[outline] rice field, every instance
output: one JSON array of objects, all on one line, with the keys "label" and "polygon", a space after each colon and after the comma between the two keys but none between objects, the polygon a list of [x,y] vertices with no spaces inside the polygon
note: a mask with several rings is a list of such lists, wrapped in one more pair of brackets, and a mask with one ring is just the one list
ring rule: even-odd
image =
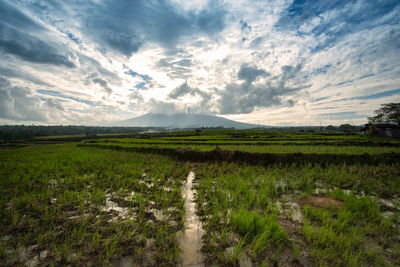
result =
[{"label": "rice field", "polygon": [[368,154],[399,153],[400,153],[400,147],[386,146],[348,146],[326,145],[310,145],[306,144],[302,145],[292,145],[288,144],[282,145],[222,145],[194,144],[179,144],[157,143],[153,144],[131,143],[113,143],[100,141],[91,143],[88,145],[95,145],[114,146],[132,148],[154,148],[161,149],[165,148],[170,149],[189,149],[204,152],[211,151],[218,147],[225,150],[246,152],[253,153],[294,153],[317,154],[349,154],[353,155]]},{"label": "rice field", "polygon": [[188,172],[187,164],[177,163],[163,156],[118,152],[87,148],[81,149],[69,144],[60,145],[24,148],[1,152],[0,174],[1,178],[1,241],[0,252],[2,265],[12,266],[25,264],[41,266],[62,265],[70,264],[78,266],[87,265],[117,265],[122,261],[140,262],[146,265],[174,265],[181,251],[175,234],[183,228],[184,200],[181,193],[182,184]]},{"label": "rice field", "polygon": [[[100,138],[71,143],[38,146],[33,142],[24,147],[17,146],[0,150],[0,266],[187,266],[191,264],[208,266],[400,266],[400,151],[396,140],[371,139],[360,135],[350,136],[276,133],[228,132],[203,134],[167,134],[162,137],[139,136],[135,138]],[[353,145],[325,144],[330,142],[343,143],[351,141]],[[311,144],[309,140],[317,140],[323,144]],[[281,144],[267,144],[280,140]]]}]

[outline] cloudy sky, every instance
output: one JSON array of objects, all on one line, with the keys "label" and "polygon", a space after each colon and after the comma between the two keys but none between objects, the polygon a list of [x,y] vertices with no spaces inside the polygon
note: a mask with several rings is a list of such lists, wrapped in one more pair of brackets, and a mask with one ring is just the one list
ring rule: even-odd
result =
[{"label": "cloudy sky", "polygon": [[362,124],[382,103],[400,102],[400,0],[369,0],[347,1],[333,0],[257,1],[113,0],[0,0],[0,124],[78,124],[101,125],[153,112],[162,113],[185,112],[217,115],[244,122],[272,125],[322,125],[347,123]]}]

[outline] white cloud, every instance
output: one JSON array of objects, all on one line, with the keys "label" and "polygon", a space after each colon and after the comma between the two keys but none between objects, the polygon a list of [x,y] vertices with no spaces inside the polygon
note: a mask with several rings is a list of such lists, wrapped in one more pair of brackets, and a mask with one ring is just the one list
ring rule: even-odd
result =
[{"label": "white cloud", "polygon": [[[322,114],[335,113],[354,114],[354,122],[363,122],[361,115],[369,115],[384,101],[398,101],[398,94],[385,97],[369,98],[360,101],[357,97],[370,95],[399,89],[400,74],[400,4],[389,1],[385,7],[368,1],[333,2],[309,1],[301,8],[294,1],[187,1],[175,0],[153,3],[145,1],[122,1],[116,4],[112,1],[60,2],[45,2],[32,0],[13,3],[5,1],[0,6],[0,57],[0,73],[16,91],[25,92],[23,97],[11,96],[11,91],[4,92],[3,105],[8,107],[0,115],[16,122],[26,120],[18,109],[18,104],[29,103],[29,111],[37,120],[52,123],[99,123],[132,117],[149,111],[156,112],[186,111],[224,114],[228,117],[254,123],[297,125],[311,124],[318,125]],[[266,72],[269,76],[258,75],[257,80],[247,83],[237,75],[245,64]],[[175,89],[186,82],[190,90],[185,95],[173,98]],[[303,67],[288,78],[283,75],[284,66],[299,66]],[[353,119],[325,116],[326,121],[340,123]],[[40,90],[54,91],[62,95],[44,95]],[[15,18],[4,15],[11,10],[15,13]],[[286,86],[278,86],[283,80]]]}]

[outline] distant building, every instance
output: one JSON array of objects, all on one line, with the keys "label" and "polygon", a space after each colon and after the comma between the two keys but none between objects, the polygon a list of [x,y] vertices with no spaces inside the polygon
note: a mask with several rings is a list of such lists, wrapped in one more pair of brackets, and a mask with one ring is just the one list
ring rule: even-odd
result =
[{"label": "distant building", "polygon": [[392,138],[400,138],[400,126],[397,124],[384,123],[380,123],[378,124],[366,124],[364,128],[362,128],[362,132],[364,133],[373,135],[377,137]]}]

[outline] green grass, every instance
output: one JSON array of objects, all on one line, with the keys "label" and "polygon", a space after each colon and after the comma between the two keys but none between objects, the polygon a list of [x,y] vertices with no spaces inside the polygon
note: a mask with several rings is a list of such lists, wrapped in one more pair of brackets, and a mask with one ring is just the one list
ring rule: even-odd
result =
[{"label": "green grass", "polygon": [[[302,230],[303,236],[312,249],[312,254],[315,264],[320,265],[346,265],[357,266],[367,264],[378,266],[396,264],[400,263],[396,258],[400,251],[395,248],[396,240],[393,235],[396,231],[393,227],[397,222],[383,218],[379,214],[379,207],[372,197],[359,197],[351,194],[344,197],[344,208],[337,210],[326,210],[305,205],[303,208],[305,219]],[[393,253],[387,253],[384,247],[394,247]],[[392,263],[387,262],[387,258],[393,256]]]},{"label": "green grass", "polygon": [[[376,166],[362,165],[348,166],[344,164],[325,167],[309,165],[297,166],[248,166],[235,163],[219,163],[217,164],[203,164],[197,168],[196,174],[199,179],[197,203],[207,232],[204,244],[211,249],[206,251],[210,261],[225,264],[230,261],[226,257],[226,249],[239,240],[243,241],[239,254],[248,254],[256,265],[269,264],[287,264],[292,265],[296,263],[319,265],[367,265],[371,262],[376,265],[389,265],[398,264],[397,257],[399,253],[396,235],[399,235],[395,219],[386,219],[380,215],[381,210],[375,198],[367,195],[400,195],[398,165],[384,165]],[[300,210],[302,217],[301,224],[292,220],[294,211],[289,208],[294,203],[298,202],[300,198],[309,196],[319,188],[328,189],[326,197],[332,197],[344,203],[340,208],[320,208],[305,204]],[[335,188],[350,189],[361,194],[368,194],[364,197],[346,193],[347,191]],[[390,252],[382,253],[388,247]],[[220,236],[228,236],[225,240]],[[234,236],[239,233],[240,238]]]},{"label": "green grass", "polygon": [[[301,145],[303,146],[295,145],[264,145],[260,146],[254,145],[221,145],[217,147],[227,150],[254,153],[293,153],[316,154],[352,154],[356,155],[369,154],[396,153],[400,153],[400,147],[389,147],[347,146],[323,145]],[[200,145],[194,144],[186,145],[162,143],[154,144],[128,143],[123,142],[117,144],[117,146],[124,147],[131,147],[138,148],[142,147],[147,148],[170,148],[174,149],[183,148],[187,148],[203,152],[215,150],[216,146],[214,145]],[[98,144],[114,146],[116,145],[115,143],[97,142],[91,144],[95,145]]]},{"label": "green grass", "polygon": [[232,215],[232,221],[233,229],[240,234],[248,239],[252,244],[252,246],[256,255],[260,254],[268,245],[272,245],[279,248],[285,245],[288,241],[288,237],[286,233],[282,228],[277,221],[277,214],[269,214],[264,217],[257,213],[242,209]]},{"label": "green grass", "polygon": [[[154,240],[154,247],[151,252],[156,262],[174,266],[178,259],[179,246],[174,233],[183,228],[183,201],[180,190],[182,182],[188,172],[188,165],[182,165],[162,156],[99,150],[90,148],[77,148],[74,144],[52,146],[32,147],[0,152],[0,214],[1,236],[12,236],[10,240],[2,243],[2,265],[13,265],[20,251],[36,244],[32,256],[43,251],[49,251],[47,258],[43,260],[44,264],[63,264],[84,265],[89,263],[96,264],[117,264],[122,257],[132,255],[138,263],[143,261],[143,252],[146,248],[146,240]],[[127,213],[126,217],[117,217],[118,211],[104,208],[109,199]],[[147,211],[147,208],[156,209],[168,216],[160,221]],[[178,223],[174,225],[168,224],[168,220],[174,220]],[[170,207],[175,207],[176,212],[169,212]],[[142,172],[146,172],[146,178],[142,177]],[[167,193],[165,187],[171,188]],[[154,185],[149,189],[150,184]]]},{"label": "green grass", "polygon": [[[195,166],[196,209],[205,230],[202,251],[206,259],[206,265],[225,266],[238,266],[240,261],[249,260],[256,266],[302,265],[307,266],[400,266],[399,224],[400,220],[399,203],[395,201],[400,194],[400,162],[383,160],[369,164],[363,160],[369,155],[400,153],[400,148],[393,146],[374,146],[380,142],[399,143],[395,140],[373,139],[358,135],[291,133],[287,131],[263,131],[205,130],[200,133],[190,132],[167,133],[163,138],[158,134],[134,135],[139,138],[110,138],[87,142],[82,147],[72,143],[48,146],[31,146],[0,151],[0,266],[22,265],[40,253],[46,252],[47,256],[40,260],[39,265],[118,265],[123,257],[130,257],[134,264],[176,266],[181,252],[176,234],[184,228],[184,201],[181,190],[182,184],[190,170]],[[217,141],[222,149],[252,153],[270,153],[275,157],[292,156],[294,160],[308,159],[300,162],[273,162],[265,164],[204,160],[200,163],[193,164],[173,154],[171,158],[160,152],[163,148],[204,151],[215,150]],[[309,142],[375,142],[364,146],[313,145]],[[338,206],[319,206],[311,201],[312,197],[337,201]],[[312,161],[312,157],[321,157],[328,153],[330,158],[341,157],[349,161],[324,162]],[[95,148],[97,144],[127,148],[139,148],[135,151]],[[393,207],[382,205],[382,198],[393,203]],[[245,145],[250,142],[264,142],[264,145]],[[23,250],[27,250],[27,259],[21,259]],[[140,148],[155,148],[138,153]],[[352,154],[360,160],[351,162]],[[269,142],[281,142],[285,144],[266,144]]]}]

